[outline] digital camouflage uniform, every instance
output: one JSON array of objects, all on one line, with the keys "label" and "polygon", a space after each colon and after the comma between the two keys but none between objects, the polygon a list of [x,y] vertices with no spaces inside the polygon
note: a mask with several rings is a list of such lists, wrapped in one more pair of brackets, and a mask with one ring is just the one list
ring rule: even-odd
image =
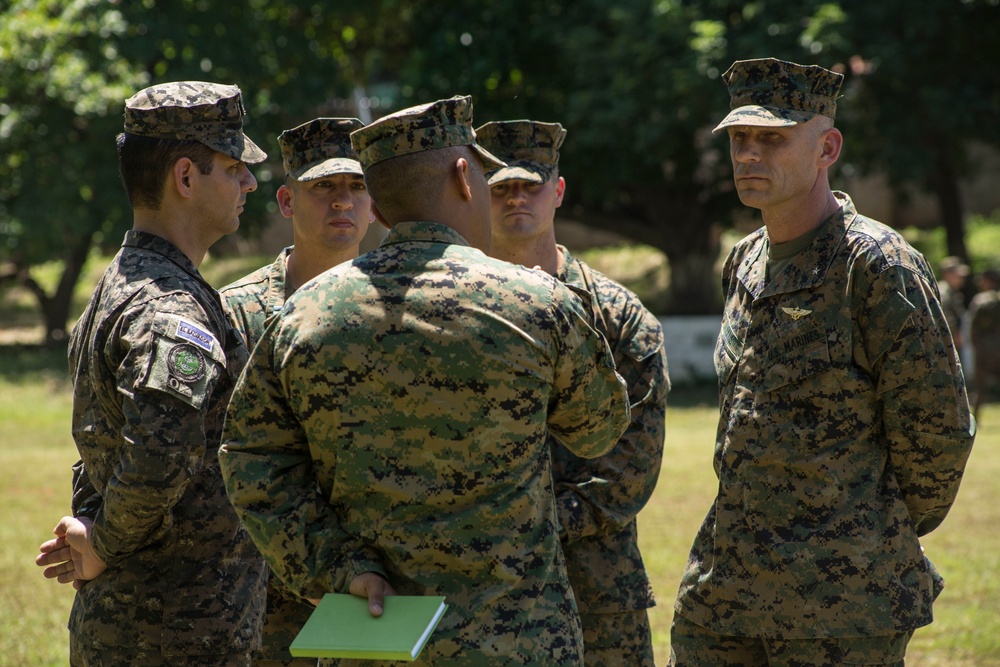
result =
[{"label": "digital camouflage uniform", "polygon": [[[343,173],[363,174],[350,140],[350,132],[364,126],[360,120],[343,118],[317,118],[282,132],[278,138],[285,175],[302,183]],[[286,247],[273,263],[257,270],[220,290],[228,315],[245,338],[248,348],[252,350],[263,334],[266,319],[281,310],[287,295],[286,268],[293,247]],[[266,614],[262,634],[262,648],[254,654],[254,667],[305,667],[316,664],[316,658],[292,658],[287,648],[314,609],[311,603],[301,600],[285,589],[276,577],[268,581]]]},{"label": "digital camouflage uniform", "polygon": [[294,247],[290,246],[283,249],[272,264],[262,267],[224,287],[219,290],[227,315],[235,326],[243,335],[247,348],[251,351],[263,334],[266,319],[280,311],[286,299],[286,274],[287,258]]},{"label": "digital camouflage uniform", "polygon": [[960,289],[953,289],[951,285],[946,278],[950,274],[961,276],[964,280],[968,275],[970,268],[957,257],[951,256],[943,259],[939,266],[939,271],[942,279],[938,281],[941,306],[953,338],[961,355],[963,346],[962,339],[962,323],[966,312],[964,292]]},{"label": "digital camouflage uniform", "polygon": [[[450,606],[415,665],[582,665],[581,630],[559,543],[546,435],[549,430],[580,456],[602,455],[628,425],[628,401],[605,340],[587,324],[590,314],[569,289],[550,276],[486,257],[448,226],[431,222],[397,223],[379,248],[323,274],[291,296],[258,345],[232,402],[221,457],[231,498],[275,573],[297,594],[314,599],[329,591],[346,592],[355,575],[380,572],[400,594],[444,595]],[[363,166],[392,155],[391,141],[433,148],[468,144],[473,140],[469,98],[456,98],[391,115],[352,135],[373,141],[378,155],[359,149]]]},{"label": "digital camouflage uniform", "polygon": [[[267,317],[280,311],[286,298],[286,261],[292,247],[284,249],[274,262],[236,281],[220,290],[228,316],[245,338],[247,346],[251,351],[262,335]],[[254,666],[275,664],[293,667],[317,664],[315,658],[293,659],[287,648],[310,615],[314,607],[310,603],[300,600],[281,586],[279,580],[271,576],[268,581],[266,611],[262,633],[262,646],[254,655]]]},{"label": "digital camouflage uniform", "polygon": [[[958,356],[945,322],[934,277],[924,258],[890,228],[858,214],[848,195],[834,192],[841,208],[817,228],[811,242],[770,275],[766,227],[738,242],[723,266],[724,312],[714,359],[720,387],[720,414],[714,460],[719,492],[695,539],[679,589],[673,633],[691,638],[692,624],[711,630],[716,638],[687,664],[790,664],[772,656],[764,663],[731,652],[727,662],[709,658],[740,638],[766,638],[755,646],[817,654],[810,664],[841,664],[851,662],[900,665],[911,630],[932,622],[931,606],[943,583],[922,551],[918,538],[939,526],[954,501],[973,441],[974,430]],[[792,74],[768,59],[767,71],[782,70],[773,80],[790,87],[811,82],[823,89],[834,73],[790,64]],[[729,86],[742,91],[740,77],[759,82],[754,60],[735,64]],[[839,84],[805,101],[818,108],[835,97]],[[722,125],[753,124],[736,108]],[[788,104],[779,84],[773,102]]]},{"label": "digital camouflage uniform", "polygon": [[[968,312],[970,337],[974,353],[974,403],[977,416],[980,405],[985,402],[991,391],[996,391],[1000,386],[1000,291],[992,289],[979,292],[971,301]],[[1000,273],[991,270],[998,280],[1000,285]]]},{"label": "digital camouflage uniform", "polygon": [[73,514],[93,518],[93,546],[109,568],[76,594],[70,619],[70,632],[81,648],[96,651],[111,649],[133,654],[137,658],[248,652],[259,640],[259,627],[264,605],[264,564],[227,500],[216,457],[225,411],[237,375],[248,355],[241,338],[226,322],[218,296],[186,256],[170,243],[150,234],[132,231],[128,235],[73,332],[70,344],[70,369],[74,382],[73,435],[84,465],[76,467]]},{"label": "digital camouflage uniform", "polygon": [[[632,421],[609,453],[595,459],[579,458],[551,437],[553,472],[561,534],[569,578],[582,614],[587,665],[653,665],[652,645],[646,610],[655,605],[652,588],[638,547],[636,517],[652,494],[659,476],[665,432],[666,397],[670,387],[661,325],[632,292],[591,268],[560,246],[565,261],[557,277],[592,294],[597,329],[607,337],[618,371],[628,386]],[[621,645],[621,637],[632,637],[632,644]]]},{"label": "digital camouflage uniform", "polygon": [[723,634],[793,638],[883,635],[910,630],[931,623],[931,605],[941,584],[916,539],[938,527],[954,500],[974,437],[960,366],[937,299],[936,283],[924,259],[894,231],[857,213],[848,196],[838,193],[843,206],[812,244],[769,282],[765,281],[768,242],[763,228],[737,245],[725,263],[723,284],[726,302],[716,357],[721,410],[715,458],[720,492],[694,543],[675,611]]},{"label": "digital camouflage uniform", "polygon": [[[69,363],[74,385],[72,432],[82,460],[74,467],[73,515],[92,519],[91,541],[108,568],[76,593],[69,622],[72,664],[205,664],[246,665],[250,650],[259,644],[259,628],[264,607],[265,565],[228,501],[219,470],[217,452],[230,393],[249,354],[240,336],[227,322],[219,297],[186,255],[170,242],[147,232],[130,231],[70,336]],[[238,87],[200,82],[176,82],[146,88],[125,102],[125,133],[163,139],[195,140],[245,162],[260,162],[265,154],[242,133],[243,104]]]},{"label": "digital camouflage uniform", "polygon": [[[587,667],[653,666],[654,656],[647,610],[656,603],[637,543],[636,516],[650,498],[659,476],[664,442],[666,398],[670,387],[661,325],[632,292],[572,256],[564,246],[556,246],[563,260],[555,277],[590,295],[596,327],[609,341],[617,369],[628,387],[632,421],[611,452],[594,459],[578,458],[551,436],[553,471],[561,538],[569,577],[581,614],[585,647],[585,659]],[[519,120],[490,122],[476,129],[477,142],[506,162],[507,166],[487,174],[490,186],[512,180],[545,183],[556,177],[559,152],[567,131],[558,123]]]}]

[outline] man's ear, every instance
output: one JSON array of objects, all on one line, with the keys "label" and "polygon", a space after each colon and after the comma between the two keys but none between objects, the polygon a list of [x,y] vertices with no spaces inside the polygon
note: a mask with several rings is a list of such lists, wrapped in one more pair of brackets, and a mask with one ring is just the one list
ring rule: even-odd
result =
[{"label": "man's ear", "polygon": [[193,196],[192,178],[197,167],[191,159],[186,157],[182,157],[175,162],[171,171],[172,185],[180,197],[186,199]]},{"label": "man's ear", "polygon": [[293,196],[293,191],[287,184],[283,184],[278,189],[276,193],[276,198],[279,210],[283,217],[290,219],[294,217]]},{"label": "man's ear", "polygon": [[563,201],[566,186],[564,178],[559,175],[556,187],[556,199],[555,204],[556,208],[560,207]]},{"label": "man's ear", "polygon": [[472,193],[469,181],[470,177],[471,168],[466,158],[462,157],[457,159],[452,170],[453,174],[454,183],[458,190],[460,197],[467,201],[472,201]]},{"label": "man's ear", "polygon": [[373,198],[371,205],[371,213],[375,220],[377,220],[381,225],[387,229],[391,229],[391,225],[384,216],[379,209],[376,203]]},{"label": "man's ear", "polygon": [[823,132],[821,139],[821,151],[819,167],[823,168],[830,167],[839,159],[843,144],[843,136],[837,128],[831,128]]}]

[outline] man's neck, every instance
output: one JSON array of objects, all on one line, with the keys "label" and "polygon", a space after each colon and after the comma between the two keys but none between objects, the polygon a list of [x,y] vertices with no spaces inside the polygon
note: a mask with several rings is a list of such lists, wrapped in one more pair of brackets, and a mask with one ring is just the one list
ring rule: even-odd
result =
[{"label": "man's neck", "polygon": [[161,210],[155,210],[138,208],[133,210],[133,229],[151,234],[164,239],[179,249],[192,263],[198,269],[205,258],[211,244],[198,237],[186,233],[184,226],[173,217]]},{"label": "man's neck", "polygon": [[771,243],[783,243],[791,241],[812,230],[836,212],[840,207],[840,203],[829,189],[814,195],[786,205],[768,209],[762,209],[762,217],[767,230],[768,237]]},{"label": "man's neck", "polygon": [[562,263],[562,257],[553,236],[542,236],[531,239],[524,239],[493,237],[490,255],[498,259],[517,264],[530,268],[538,267],[553,276],[557,275]]}]

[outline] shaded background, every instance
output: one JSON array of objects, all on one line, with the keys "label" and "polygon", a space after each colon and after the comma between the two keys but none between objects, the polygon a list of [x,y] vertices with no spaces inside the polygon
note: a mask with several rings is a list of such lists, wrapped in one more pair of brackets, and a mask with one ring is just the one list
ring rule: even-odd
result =
[{"label": "shaded background", "polygon": [[[846,74],[838,121],[847,138],[834,186],[857,186],[860,209],[895,226],[917,223],[944,231],[946,253],[985,263],[966,247],[965,227],[971,211],[988,215],[1000,202],[997,148],[1000,144],[1000,6],[997,0],[836,0],[828,2],[689,0],[486,0],[446,3],[428,0],[248,0],[229,3],[204,0],[26,0],[0,3],[0,290],[15,284],[33,293],[50,343],[65,338],[73,294],[88,255],[116,250],[132,219],[118,178],[113,138],[121,130],[123,100],[142,87],[170,80],[197,79],[239,84],[247,98],[248,132],[272,157],[255,171],[261,188],[249,200],[239,237],[221,243],[214,254],[241,253],[275,220],[274,192],[282,174],[275,138],[280,131],[320,115],[374,118],[401,108],[458,94],[473,95],[477,125],[490,120],[524,118],[560,122],[569,130],[561,165],[570,187],[560,215],[579,228],[609,231],[662,253],[671,276],[657,314],[682,315],[714,313],[720,308],[715,270],[726,228],[751,229],[760,223],[740,206],[732,187],[726,140],[709,132],[729,107],[721,75],[735,59],[770,56],[832,68]],[[47,283],[38,279],[37,266],[62,259],[57,277]]]}]

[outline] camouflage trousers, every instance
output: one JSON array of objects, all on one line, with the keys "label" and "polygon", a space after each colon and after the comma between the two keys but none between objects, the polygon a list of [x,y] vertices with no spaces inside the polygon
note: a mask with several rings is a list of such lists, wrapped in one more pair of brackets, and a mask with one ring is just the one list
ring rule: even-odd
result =
[{"label": "camouflage trousers", "polygon": [[908,632],[882,636],[842,638],[815,638],[784,640],[769,638],[728,636],[718,634],[675,614],[671,630],[671,644],[670,667],[829,667],[845,665],[867,665],[885,667],[904,667],[905,648],[913,632]]},{"label": "camouflage trousers", "polygon": [[156,654],[122,650],[115,647],[96,647],[80,644],[71,633],[70,638],[70,667],[164,667],[251,667],[251,652],[218,655],[162,656]]},{"label": "camouflage trousers", "polygon": [[615,613],[595,614],[581,614],[585,651],[584,655],[586,667],[654,667],[654,658],[651,634],[647,610],[640,610]]},{"label": "camouflage trousers", "polygon": [[253,652],[253,667],[317,667],[317,658],[293,658],[287,649],[303,625],[308,619],[313,609],[312,605],[292,598],[292,594],[284,590],[274,575],[270,575],[267,588],[267,597],[264,623],[262,629],[262,648]]}]

